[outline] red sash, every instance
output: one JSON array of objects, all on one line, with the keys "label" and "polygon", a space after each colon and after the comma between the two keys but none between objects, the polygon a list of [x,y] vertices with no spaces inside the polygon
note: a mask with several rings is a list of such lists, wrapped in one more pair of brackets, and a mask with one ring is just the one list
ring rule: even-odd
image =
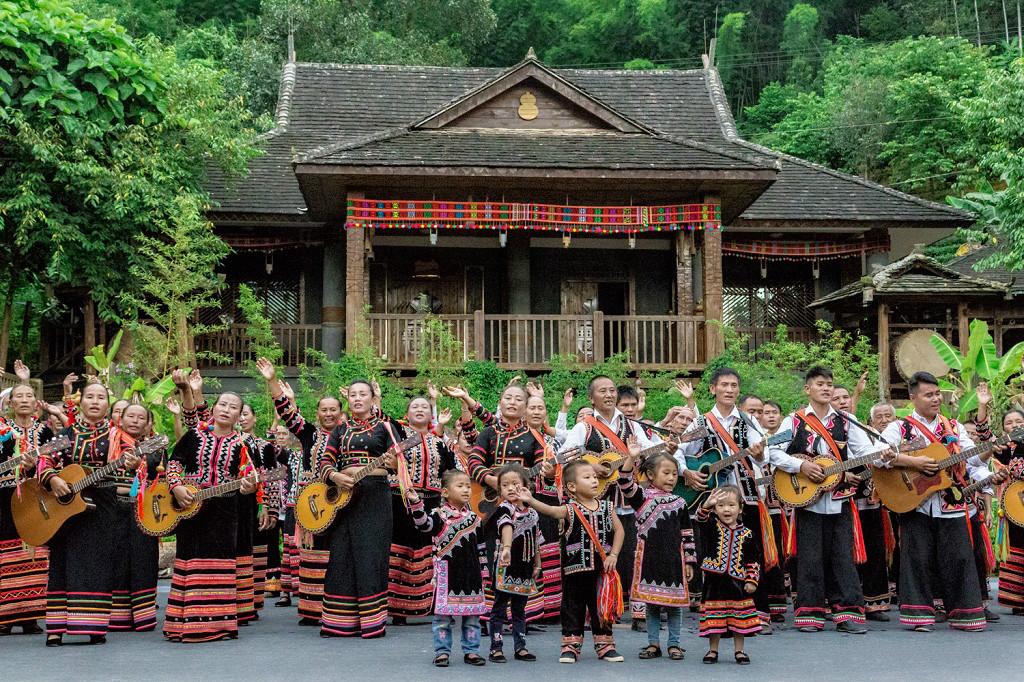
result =
[{"label": "red sash", "polygon": [[609,627],[622,615],[624,608],[623,596],[620,577],[616,567],[609,571],[604,571],[604,564],[607,555],[595,531],[582,512],[577,508],[576,504],[569,504],[568,508],[576,517],[581,526],[589,536],[598,555],[597,560],[601,565],[595,565],[595,570],[599,572],[598,587],[598,614],[600,622]]},{"label": "red sash", "polygon": [[[625,456],[629,453],[629,449],[619,436],[606,425],[601,422],[594,417],[589,416],[584,418],[585,423],[598,430],[611,444],[613,448]],[[622,419],[626,419],[623,415]]]}]

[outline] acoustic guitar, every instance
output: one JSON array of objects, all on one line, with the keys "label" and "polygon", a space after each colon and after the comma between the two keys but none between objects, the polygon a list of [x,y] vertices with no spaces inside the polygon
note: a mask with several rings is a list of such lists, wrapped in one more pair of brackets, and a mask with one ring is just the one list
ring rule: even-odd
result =
[{"label": "acoustic guitar", "polygon": [[90,470],[78,464],[72,464],[66,467],[57,475],[69,485],[70,491],[67,495],[59,497],[44,487],[38,479],[30,479],[24,482],[20,496],[14,496],[11,501],[12,515],[19,534],[24,542],[33,546],[41,546],[49,542],[67,520],[95,507],[85,491],[122,467],[125,457],[133,453],[144,461],[148,455],[166,448],[169,441],[165,435],[157,435],[138,444],[132,449],[125,451],[119,458],[101,467]]},{"label": "acoustic guitar", "polygon": [[1001,508],[1007,520],[1020,527],[1024,527],[1024,481],[1018,480],[1010,483],[1006,486],[1001,496],[1000,501]]},{"label": "acoustic guitar", "polygon": [[[703,474],[707,476],[706,490],[698,491],[683,485],[677,486],[677,494],[685,500],[690,511],[696,511],[703,503],[712,490],[726,483],[728,468],[750,455],[749,448],[744,449],[728,457],[724,457],[721,451],[716,448],[710,448],[694,458],[686,457],[687,469]],[[763,441],[766,449],[775,445],[792,440],[792,431],[786,430],[770,436]]]},{"label": "acoustic guitar", "polygon": [[952,456],[943,444],[935,442],[920,450],[920,456],[926,456],[934,460],[940,469],[930,477],[919,471],[904,467],[882,468],[874,467],[875,488],[883,504],[893,512],[904,513],[914,510],[933,493],[952,487],[953,482],[947,471],[950,467],[967,460],[976,455],[990,452],[995,446],[1024,440],[1024,427],[1020,427],[993,440],[962,451]]},{"label": "acoustic guitar", "polygon": [[[772,476],[771,484],[775,494],[781,502],[792,507],[801,508],[816,503],[824,493],[833,491],[842,481],[845,472],[868,465],[880,457],[877,452],[842,461],[831,455],[816,455],[808,457],[809,461],[816,463],[822,468],[825,478],[821,483],[815,483],[802,472],[790,473],[777,469]],[[927,446],[929,441],[923,438],[917,438],[899,447],[899,452],[908,452],[922,449]]]},{"label": "acoustic guitar", "polygon": [[[300,526],[311,533],[320,534],[330,527],[339,511],[349,504],[355,490],[355,485],[374,470],[380,468],[385,460],[391,452],[390,448],[389,451],[371,461],[352,475],[354,480],[353,487],[346,491],[333,484],[315,481],[306,486],[296,499],[295,508],[295,517]],[[418,433],[396,445],[401,454],[421,443],[421,437]]]},{"label": "acoustic guitar", "polygon": [[[499,492],[487,485],[482,485],[473,480],[471,487],[470,507],[482,518],[489,516],[496,507],[499,496]],[[562,453],[555,455],[554,460],[556,464],[563,466],[582,457],[583,452],[582,448],[573,448]],[[546,461],[542,460],[526,470],[531,480],[540,474]]]},{"label": "acoustic guitar", "polygon": [[[598,498],[604,497],[609,487],[619,478],[617,473],[626,460],[626,454],[614,449],[610,449],[603,452],[584,454],[582,460],[593,465],[598,475]],[[697,427],[691,431],[675,436],[673,441],[663,441],[641,451],[637,458],[638,466],[650,457],[668,450],[670,446],[674,449],[676,445],[702,439],[707,435],[707,429],[703,427]],[[608,467],[608,473],[604,474],[604,467]]]},{"label": "acoustic guitar", "polygon": [[146,490],[143,494],[141,518],[136,517],[138,527],[145,533],[152,536],[161,536],[169,534],[174,531],[181,521],[194,517],[201,509],[204,501],[232,493],[240,489],[245,482],[275,481],[286,479],[288,472],[287,467],[281,466],[262,474],[258,471],[250,475],[206,488],[200,488],[189,483],[182,484],[193,494],[193,501],[186,507],[180,507],[165,479],[160,481]]}]

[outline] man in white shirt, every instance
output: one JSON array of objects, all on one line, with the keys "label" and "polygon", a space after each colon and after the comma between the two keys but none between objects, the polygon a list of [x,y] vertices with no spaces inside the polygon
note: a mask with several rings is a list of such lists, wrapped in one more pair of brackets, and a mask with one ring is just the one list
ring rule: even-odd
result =
[{"label": "man in white shirt", "polygon": [[[752,419],[738,409],[737,403],[740,393],[740,377],[736,370],[722,366],[711,374],[709,390],[715,399],[715,405],[708,414],[698,416],[685,431],[691,432],[699,428],[706,428],[707,434],[704,438],[680,445],[675,454],[685,485],[698,491],[707,489],[707,476],[690,469],[687,465],[709,449],[716,449],[725,457],[735,454],[737,449],[748,449],[749,457],[720,472],[718,484],[736,484],[744,494],[743,522],[763,544],[766,534],[761,527],[760,505],[765,493],[764,487],[757,484],[755,480],[763,476],[759,462],[764,456],[764,442],[760,429]],[[762,634],[771,634],[769,589],[770,581],[762,578],[753,597],[762,622]],[[760,558],[762,577],[772,571],[781,571],[778,566],[767,570],[763,554]]]},{"label": "man in white shirt", "polygon": [[[900,516],[900,573],[899,578],[900,622],[917,631],[929,631],[935,623],[934,598],[942,598],[950,627],[970,631],[984,630],[986,624],[966,517],[967,507],[958,488],[981,475],[976,469],[986,464],[976,455],[963,464],[956,464],[949,470],[955,486],[930,495],[916,510]],[[937,379],[927,372],[916,372],[907,383],[914,409],[910,416],[889,423],[882,435],[889,443],[899,443],[921,436],[943,443],[951,454],[976,446],[962,425],[940,414],[942,398]],[[933,475],[938,469],[936,461],[926,456],[914,456],[901,454],[894,464]]]},{"label": "man in white shirt", "polygon": [[[841,483],[833,491],[824,493],[815,503],[795,511],[797,559],[795,624],[801,632],[823,631],[827,612],[826,599],[832,610],[832,618],[838,632],[861,634],[866,632],[863,592],[853,556],[855,542],[854,521],[855,508],[849,502],[854,490],[850,484]],[[873,444],[863,430],[852,424],[848,414],[837,412],[831,404],[833,384],[832,370],[822,367],[813,367],[806,373],[804,390],[810,402],[806,407],[786,417],[780,426],[780,432],[790,431],[794,434],[790,443],[769,449],[769,458],[772,465],[788,473],[802,473],[815,482],[824,480],[823,469],[806,456],[828,455],[840,460],[852,459],[875,452],[881,455],[890,451],[886,444]]]}]

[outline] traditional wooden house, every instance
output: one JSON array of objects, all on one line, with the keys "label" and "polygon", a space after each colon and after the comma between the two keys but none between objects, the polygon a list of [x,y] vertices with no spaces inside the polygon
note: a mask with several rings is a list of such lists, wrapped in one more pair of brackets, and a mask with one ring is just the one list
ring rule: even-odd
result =
[{"label": "traditional wooden house", "polygon": [[[715,69],[645,71],[552,69],[531,55],[509,69],[288,63],[283,67],[275,128],[263,137],[265,155],[252,162],[248,177],[231,185],[212,177],[213,223],[235,252],[222,265],[226,282],[222,308],[209,314],[229,324],[227,330],[200,340],[201,347],[226,353],[241,364],[246,352],[235,301],[238,283],[246,282],[264,296],[290,365],[304,363],[307,346],[336,356],[355,341],[354,329],[365,323],[378,352],[396,369],[414,367],[422,315],[433,312],[448,324],[467,355],[527,370],[542,370],[554,353],[572,353],[585,363],[627,350],[635,367],[699,371],[720,346],[718,319],[750,333],[755,345],[783,322],[798,336],[810,336],[815,315],[807,304],[860,278],[870,267],[971,221],[961,212],[756,145],[739,137]],[[76,342],[51,336],[50,365],[72,356]]]}]

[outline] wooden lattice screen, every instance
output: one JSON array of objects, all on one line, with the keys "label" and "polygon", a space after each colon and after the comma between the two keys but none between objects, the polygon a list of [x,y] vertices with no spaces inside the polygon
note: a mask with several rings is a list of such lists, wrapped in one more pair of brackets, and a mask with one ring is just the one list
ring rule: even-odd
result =
[{"label": "wooden lattice screen", "polygon": [[[298,278],[292,279],[270,279],[245,282],[264,303],[266,307],[266,313],[273,324],[301,324],[301,286]],[[227,282],[222,290],[221,295],[222,304],[219,309],[210,308],[200,312],[199,317],[201,322],[209,324],[222,323],[222,315],[238,323],[244,322],[238,306],[238,294],[239,282]]]},{"label": "wooden lattice screen", "polygon": [[792,284],[760,287],[725,287],[723,321],[727,324],[739,327],[772,327],[782,324],[792,327],[813,327],[815,322],[814,314],[806,306],[814,300],[813,288],[808,284]]}]

